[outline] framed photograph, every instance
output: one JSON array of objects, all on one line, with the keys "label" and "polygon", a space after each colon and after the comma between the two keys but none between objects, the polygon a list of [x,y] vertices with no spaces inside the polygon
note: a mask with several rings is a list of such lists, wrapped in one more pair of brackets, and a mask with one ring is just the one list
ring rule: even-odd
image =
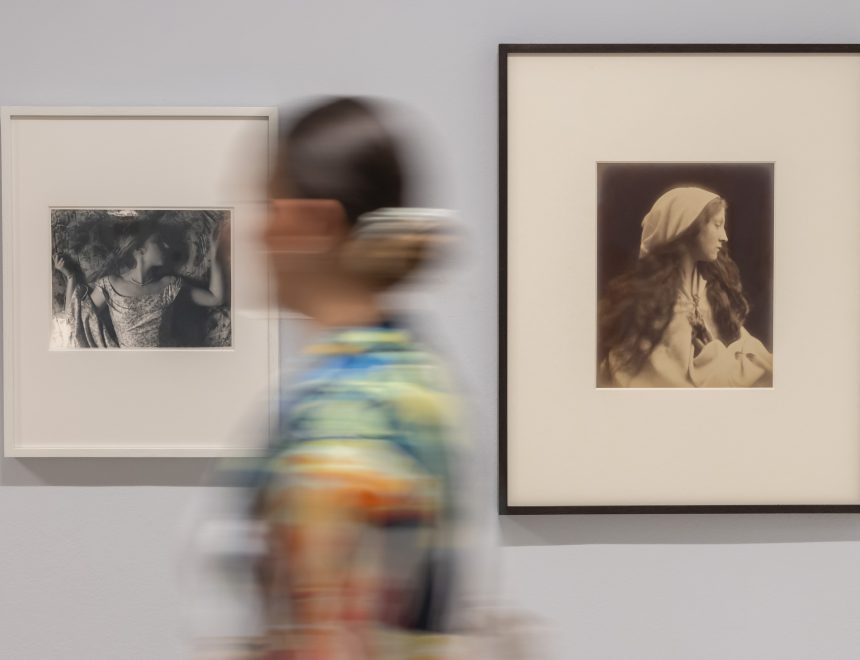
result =
[{"label": "framed photograph", "polygon": [[[145,348],[232,348],[231,298],[227,295],[225,283],[230,280],[230,261],[218,255],[218,245],[229,236],[231,209],[51,209],[52,264],[53,278],[51,349],[86,348],[140,349]],[[95,301],[88,311],[80,296]],[[218,297],[212,293],[216,288],[222,292]]]},{"label": "framed photograph", "polygon": [[2,108],[2,122],[4,446],[6,456],[223,456],[252,454],[274,417],[273,403],[277,369],[277,321],[265,259],[261,259],[258,237],[266,211],[266,187],[276,144],[276,110],[270,108],[34,108]]},{"label": "framed photograph", "polygon": [[500,513],[860,512],[860,279],[860,83],[860,45],[513,45],[500,45]]}]

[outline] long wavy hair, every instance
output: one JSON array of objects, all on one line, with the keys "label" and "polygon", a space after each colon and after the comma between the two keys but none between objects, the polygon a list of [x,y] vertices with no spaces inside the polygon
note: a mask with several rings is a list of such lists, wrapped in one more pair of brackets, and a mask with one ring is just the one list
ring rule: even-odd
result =
[{"label": "long wavy hair", "polygon": [[[718,210],[725,207],[725,202],[719,198],[720,204],[708,205],[687,230],[671,242],[659,246],[640,258],[633,269],[613,279],[598,306],[598,363],[605,365],[612,371],[638,372],[661,340],[672,318],[679,291],[683,285],[681,268],[682,258],[702,229]],[[743,293],[739,270],[724,245],[714,262],[699,261],[697,265],[700,275],[708,282],[707,295],[719,336],[715,338],[727,344],[739,338],[741,328],[749,312],[749,305]]]}]

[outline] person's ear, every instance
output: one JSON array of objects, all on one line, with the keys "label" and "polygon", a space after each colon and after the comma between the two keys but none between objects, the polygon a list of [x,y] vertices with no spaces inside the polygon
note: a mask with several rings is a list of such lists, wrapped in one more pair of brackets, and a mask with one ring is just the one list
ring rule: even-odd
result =
[{"label": "person's ear", "polygon": [[271,208],[263,239],[269,251],[275,253],[290,253],[321,254],[331,251],[344,239],[349,230],[346,213],[343,207],[338,201],[331,199],[273,199],[271,203]]}]

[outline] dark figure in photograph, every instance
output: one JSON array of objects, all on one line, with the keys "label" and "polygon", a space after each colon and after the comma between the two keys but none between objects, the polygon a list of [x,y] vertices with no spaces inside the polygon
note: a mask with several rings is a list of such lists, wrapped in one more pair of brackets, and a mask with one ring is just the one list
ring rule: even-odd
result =
[{"label": "dark figure in photograph", "polygon": [[181,340],[182,329],[177,327],[177,303],[181,297],[194,305],[210,308],[224,304],[226,295],[225,279],[217,252],[217,243],[213,235],[209,242],[210,253],[205,258],[210,265],[208,286],[199,285],[172,271],[170,261],[173,250],[166,237],[168,233],[155,219],[145,217],[118,222],[114,228],[114,248],[88,286],[81,267],[68,255],[56,254],[53,258],[54,267],[66,277],[64,313],[57,318],[52,346],[67,348],[149,348],[189,345]]},{"label": "dark figure in photograph", "polygon": [[605,387],[741,387],[772,386],[773,356],[761,342],[746,331],[744,324],[750,308],[743,291],[738,267],[728,254],[726,222],[727,204],[717,193],[698,187],[675,187],[661,195],[643,220],[638,263],[634,268],[611,281],[598,307],[598,385]]}]

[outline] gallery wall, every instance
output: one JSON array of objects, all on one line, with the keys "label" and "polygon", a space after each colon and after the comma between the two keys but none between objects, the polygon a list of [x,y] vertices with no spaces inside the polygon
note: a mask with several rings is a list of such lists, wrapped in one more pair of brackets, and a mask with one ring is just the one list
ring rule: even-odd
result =
[{"label": "gallery wall", "polygon": [[[469,243],[453,270],[426,295],[426,326],[455,362],[466,396],[475,477],[468,495],[477,513],[472,579],[488,599],[528,613],[536,631],[547,631],[543,657],[561,660],[761,660],[854,660],[860,647],[860,519],[846,515],[512,517],[500,520],[494,513],[496,453],[497,44],[501,42],[860,42],[860,6],[851,0],[809,3],[792,0],[725,0],[720,4],[689,0],[412,0],[248,0],[238,3],[197,0],[78,0],[0,0],[0,105],[293,105],[312,94],[367,94],[400,100],[415,111],[411,121],[424,128],[419,147],[426,169],[417,202],[458,208]],[[0,657],[18,660],[178,660],[186,657],[190,618],[185,582],[190,529],[200,507],[225,494],[203,487],[213,462],[199,459],[5,459],[0,460]],[[224,633],[245,625],[235,611],[222,615]],[[288,331],[282,343],[287,360],[297,341]]]}]

